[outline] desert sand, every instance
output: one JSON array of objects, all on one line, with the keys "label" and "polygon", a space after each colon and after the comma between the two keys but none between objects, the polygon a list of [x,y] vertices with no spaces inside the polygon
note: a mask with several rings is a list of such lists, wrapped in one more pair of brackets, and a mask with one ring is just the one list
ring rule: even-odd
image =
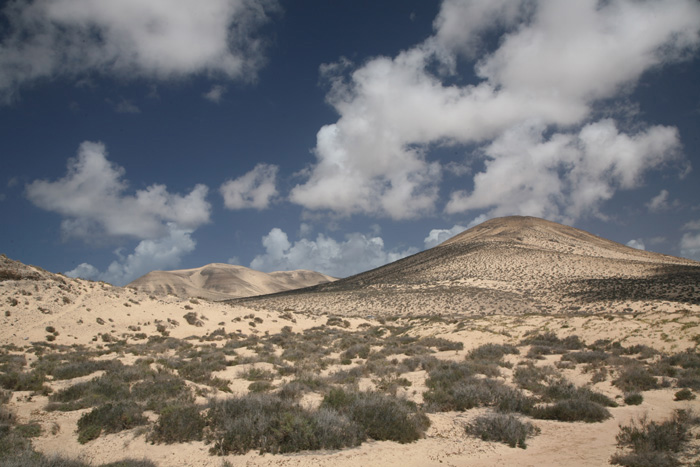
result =
[{"label": "desert sand", "polygon": [[[228,385],[225,392],[212,383],[186,381],[203,411],[208,399],[225,399],[249,394],[251,368],[268,375],[270,394],[303,377],[324,381],[321,387],[303,392],[298,404],[315,411],[330,387],[343,386],[338,377],[357,367],[359,376],[350,383],[360,390],[377,390],[424,405],[430,372],[419,367],[395,373],[368,369],[373,361],[396,367],[413,356],[401,342],[416,344],[427,338],[441,338],[457,345],[447,351],[431,346],[428,355],[442,362],[466,362],[471,351],[489,343],[516,346],[518,353],[504,356],[493,378],[508,387],[517,387],[515,374],[520,367],[550,369],[577,387],[590,389],[616,402],[607,419],[595,423],[558,421],[521,416],[541,431],[528,439],[526,450],[467,434],[464,427],[494,407],[482,406],[460,411],[427,410],[430,425],[421,439],[408,443],[368,440],[357,446],[342,449],[273,454],[250,450],[244,454],[212,455],[207,440],[169,444],[149,441],[148,434],[158,419],[158,413],[145,411],[149,424],[100,436],[81,445],[77,438],[78,420],[92,408],[48,411],[50,395],[106,374],[104,369],[69,379],[47,376],[48,391],[13,390],[6,405],[18,424],[39,423],[42,434],[30,439],[35,450],[47,456],[57,455],[95,465],[127,458],[148,460],[159,466],[279,465],[300,466],[327,465],[353,466],[508,465],[608,465],[612,455],[622,451],[615,440],[621,426],[645,416],[654,421],[667,420],[678,408],[700,412],[698,399],[677,400],[680,373],[655,374],[654,388],[641,390],[644,399],[638,406],[624,401],[627,392],[618,381],[628,366],[639,362],[648,371],[684,351],[696,356],[700,337],[700,264],[688,260],[635,250],[572,228],[532,218],[502,218],[485,223],[425,252],[353,277],[290,292],[222,302],[201,298],[202,281],[209,266],[180,274],[192,277],[198,293],[185,298],[57,275],[0,257],[0,356],[26,358],[25,373],[49,354],[67,355],[77,350],[100,353],[99,358],[134,366],[142,355],[153,355],[151,369],[164,371],[178,349],[149,348],[140,356],[130,351],[145,343],[186,342],[203,355],[228,349],[231,342],[247,342],[226,354],[227,368],[211,373]],[[574,335],[593,352],[594,342],[606,349],[605,363],[583,363],[566,357],[580,350],[562,348],[544,352],[526,339],[546,334],[562,340]],[[700,430],[695,425],[692,438],[679,456],[682,462],[700,461]],[[342,339],[358,343],[367,338],[368,357],[343,355]],[[292,359],[289,342],[309,355]],[[400,348],[379,359],[385,342]],[[615,354],[613,344],[630,352]],[[293,365],[295,372],[281,371]]]}]

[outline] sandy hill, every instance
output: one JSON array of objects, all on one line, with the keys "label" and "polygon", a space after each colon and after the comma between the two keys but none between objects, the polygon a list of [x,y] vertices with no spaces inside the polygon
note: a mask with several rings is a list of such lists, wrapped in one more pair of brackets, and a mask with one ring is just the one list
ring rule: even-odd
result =
[{"label": "sandy hill", "polygon": [[661,303],[671,302],[680,308],[700,304],[700,262],[634,249],[575,228],[536,218],[517,216],[493,219],[466,231],[431,249],[376,269],[331,283],[293,292],[236,302],[247,306],[320,312],[331,310],[348,315],[411,314],[457,314],[589,312],[648,310]]},{"label": "sandy hill", "polygon": [[332,277],[313,271],[301,270],[266,273],[235,265],[219,263],[214,263],[198,268],[168,271],[153,271],[129,283],[127,287],[147,293],[162,295],[173,295],[183,298],[197,297],[212,300],[219,300],[268,294],[311,286],[336,280]]}]

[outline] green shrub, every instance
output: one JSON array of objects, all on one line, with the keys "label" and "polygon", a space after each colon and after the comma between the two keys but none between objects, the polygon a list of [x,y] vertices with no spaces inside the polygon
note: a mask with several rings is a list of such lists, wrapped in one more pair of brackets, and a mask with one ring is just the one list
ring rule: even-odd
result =
[{"label": "green shrub", "polygon": [[13,391],[25,391],[46,392],[50,389],[44,386],[46,379],[45,375],[41,372],[36,371],[24,372],[12,371],[8,373],[0,373],[0,387]]},{"label": "green shrub", "polygon": [[375,440],[389,440],[404,443],[412,442],[423,437],[425,430],[429,427],[430,422],[426,415],[419,411],[417,405],[409,401],[375,392],[346,392],[341,389],[332,389],[323,401],[322,407],[336,410],[361,426],[367,436]]},{"label": "green shrub", "polygon": [[519,354],[519,350],[515,346],[502,344],[485,344],[474,349],[469,352],[466,358],[469,360],[492,360],[497,361],[502,359],[506,354]]},{"label": "green shrub", "polygon": [[212,453],[223,455],[231,453],[242,454],[254,449],[261,453],[270,452],[275,453],[294,452],[319,449],[338,449],[342,447],[359,445],[365,438],[359,426],[346,417],[334,411],[326,410],[311,412],[294,403],[269,394],[251,394],[247,396],[210,402],[207,420],[211,430],[207,439],[213,442]]},{"label": "green shrub", "polygon": [[641,366],[630,366],[632,367],[625,368],[613,382],[613,384],[625,392],[644,391],[658,388],[659,386],[655,377],[645,368]]},{"label": "green shrub", "polygon": [[590,423],[595,422],[600,422],[611,417],[610,412],[604,407],[597,403],[584,399],[566,399],[547,406],[537,407],[532,410],[531,414],[534,418],[569,422],[582,421]]},{"label": "green shrub", "polygon": [[675,453],[679,453],[690,438],[690,424],[697,424],[698,420],[687,411],[677,410],[670,419],[660,423],[648,420],[644,417],[637,422],[633,420],[629,425],[620,427],[620,431],[616,437],[619,448],[631,448],[632,452],[627,454],[619,453],[613,456],[610,461],[613,464],[628,466],[642,465],[665,466],[671,466],[680,465]]},{"label": "green shrub", "polygon": [[511,447],[519,447],[525,450],[527,438],[535,435],[540,432],[539,428],[528,422],[523,422],[513,415],[497,414],[489,414],[477,417],[474,421],[466,426],[467,433],[480,438],[485,441],[494,441],[507,444]]},{"label": "green shrub", "polygon": [[632,392],[634,393],[625,394],[624,399],[625,404],[630,405],[640,405],[643,401],[643,395],[637,392]]},{"label": "green shrub", "polygon": [[78,441],[83,444],[99,437],[102,432],[107,433],[114,433],[148,423],[147,418],[143,416],[141,408],[132,402],[119,402],[115,403],[108,403],[96,408],[85,414],[78,420]]},{"label": "green shrub", "polygon": [[675,401],[690,400],[694,400],[697,396],[691,392],[688,388],[685,388],[680,390],[675,393],[674,398]]},{"label": "green shrub", "polygon": [[428,411],[462,411],[477,407],[488,406],[494,407],[503,412],[518,412],[527,413],[533,405],[533,401],[518,390],[510,387],[497,380],[468,377],[457,381],[448,386],[443,385],[431,388],[423,394]]},{"label": "green shrub", "polygon": [[191,403],[194,399],[191,389],[187,385],[183,379],[166,371],[151,375],[147,378],[134,384],[131,389],[131,395],[136,400],[145,403],[145,408],[158,411],[164,406],[169,404],[173,401],[177,401],[181,403]]},{"label": "green shrub", "polygon": [[572,361],[576,363],[586,363],[588,364],[593,363],[604,362],[610,358],[610,354],[602,351],[579,351],[575,352],[571,352],[561,356],[561,361]]},{"label": "green shrub", "polygon": [[273,389],[275,387],[268,381],[255,381],[248,385],[248,391],[255,393],[267,392]]},{"label": "green shrub", "polygon": [[36,437],[41,436],[43,430],[41,426],[38,422],[32,422],[25,424],[20,424],[15,427],[15,429],[19,435],[25,438],[32,438]]},{"label": "green shrub", "polygon": [[201,440],[203,435],[203,430],[205,426],[205,419],[200,413],[200,407],[192,404],[187,405],[173,405],[165,407],[161,412],[159,417],[152,430],[149,439],[155,442],[167,443],[167,444]]},{"label": "green shrub", "polygon": [[427,347],[431,347],[435,348],[439,351],[463,350],[464,346],[463,342],[457,342],[449,340],[444,338],[434,337],[423,337],[417,341],[417,344]]}]

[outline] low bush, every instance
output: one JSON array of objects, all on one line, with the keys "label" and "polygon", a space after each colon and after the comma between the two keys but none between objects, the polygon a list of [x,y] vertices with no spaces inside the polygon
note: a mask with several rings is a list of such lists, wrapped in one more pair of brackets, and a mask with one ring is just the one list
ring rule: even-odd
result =
[{"label": "low bush", "polygon": [[512,415],[498,414],[489,414],[478,417],[471,423],[466,426],[467,433],[480,438],[485,441],[495,441],[507,444],[511,447],[519,447],[525,450],[527,438],[535,435],[540,432],[539,428],[528,422],[523,422],[518,418]]},{"label": "low bush", "polygon": [[519,354],[519,350],[515,346],[504,344],[491,344],[493,343],[483,345],[472,350],[467,355],[466,359],[475,361],[482,360],[486,360],[497,361],[502,359],[506,354]]},{"label": "low bush", "polygon": [[680,465],[676,455],[690,439],[690,426],[699,422],[691,413],[678,409],[670,419],[660,423],[648,420],[644,417],[625,426],[621,426],[616,438],[618,447],[631,449],[630,453],[617,453],[609,460],[613,464],[628,466],[671,466]]},{"label": "low bush", "polygon": [[697,396],[691,392],[688,388],[685,388],[680,390],[675,393],[674,398],[675,401],[690,400],[694,400]]},{"label": "low bush", "polygon": [[173,405],[165,407],[162,411],[149,436],[149,439],[154,442],[160,442],[169,444],[174,443],[193,441],[198,441],[202,439],[205,425],[205,419],[200,412],[201,408],[193,404],[185,405]]},{"label": "low bush", "polygon": [[657,380],[647,369],[642,366],[631,366],[622,370],[618,376],[612,383],[624,392],[644,391],[658,388],[659,386]]},{"label": "low bush", "polygon": [[625,394],[624,399],[625,404],[630,405],[640,405],[643,401],[643,395],[637,392],[632,392],[634,393]]},{"label": "low bush", "polygon": [[448,339],[436,337],[423,337],[417,341],[417,344],[422,346],[435,348],[439,351],[463,350],[464,346],[463,343],[459,342],[452,341]]},{"label": "low bush", "polygon": [[101,433],[115,433],[141,425],[147,424],[148,420],[142,413],[142,409],[133,402],[118,402],[114,403],[108,403],[96,408],[85,414],[78,420],[78,441],[83,444],[99,437]]},{"label": "low bush", "polygon": [[551,405],[543,406],[534,408],[531,412],[532,417],[539,419],[554,420],[568,422],[582,421],[590,423],[603,421],[611,417],[610,413],[606,408],[595,402],[584,399],[565,399],[557,402]]},{"label": "low bush", "polygon": [[423,395],[427,410],[431,412],[436,411],[463,411],[476,407],[491,406],[503,412],[518,412],[527,413],[533,405],[533,400],[524,395],[521,391],[510,387],[497,380],[485,378],[465,377],[448,384],[428,385],[429,389]]},{"label": "low bush", "polygon": [[428,417],[420,411],[415,403],[402,399],[375,392],[346,392],[342,389],[331,389],[322,402],[322,407],[335,410],[360,425],[368,437],[377,440],[389,440],[404,443],[412,442],[423,437],[426,429],[431,425]]},{"label": "low bush", "polygon": [[359,445],[364,439],[364,435],[360,427],[345,416],[327,408],[314,412],[305,409],[297,404],[270,394],[252,394],[247,396],[222,400],[211,400],[207,420],[210,430],[206,438],[213,443],[212,453],[222,455],[233,453],[242,454],[252,450],[275,453],[295,452],[307,450],[326,449],[338,449],[343,447]]}]

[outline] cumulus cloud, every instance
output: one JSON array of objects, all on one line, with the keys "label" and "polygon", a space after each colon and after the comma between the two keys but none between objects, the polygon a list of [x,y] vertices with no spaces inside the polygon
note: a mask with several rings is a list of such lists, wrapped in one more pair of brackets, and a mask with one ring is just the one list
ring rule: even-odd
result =
[{"label": "cumulus cloud", "polygon": [[632,248],[638,249],[641,250],[645,250],[645,245],[643,240],[641,239],[632,239],[626,243],[626,245]]},{"label": "cumulus cloud", "polygon": [[133,114],[137,114],[141,112],[140,108],[135,104],[131,101],[126,99],[121,99],[118,103],[114,105],[114,108],[117,113]]},{"label": "cumulus cloud", "polygon": [[257,270],[266,271],[305,269],[313,270],[336,277],[345,277],[378,267],[418,252],[414,247],[401,251],[386,251],[382,237],[370,236],[359,233],[348,234],[342,242],[321,234],[317,235],[316,240],[301,239],[293,243],[289,241],[287,234],[279,228],[273,228],[261,241],[267,253],[258,256],[250,263],[250,267]]},{"label": "cumulus cloud", "polygon": [[260,210],[268,208],[271,202],[278,193],[276,187],[276,179],[279,167],[262,163],[255,166],[253,170],[242,176],[234,180],[230,180],[224,183],[220,188],[220,192],[223,197],[226,208],[234,210],[237,209],[252,208]]},{"label": "cumulus cloud", "polygon": [[203,2],[188,0],[166,1],[121,0],[117,2],[105,2],[98,0],[20,0],[7,3],[2,11],[8,24],[7,33],[0,44],[0,97],[9,100],[22,85],[41,79],[63,76],[71,78],[94,72],[126,78],[168,79],[200,74],[252,81],[263,62],[264,41],[255,35],[259,26],[269,20],[270,13],[278,9],[277,0],[210,0]]},{"label": "cumulus cloud", "polygon": [[700,261],[700,220],[687,222],[682,229],[688,231],[681,237],[680,246],[681,256]]},{"label": "cumulus cloud", "polygon": [[26,196],[34,205],[45,210],[57,213],[64,217],[61,226],[64,236],[93,240],[105,237],[118,237],[123,236],[141,239],[161,238],[170,231],[166,224],[171,223],[181,229],[193,230],[210,220],[211,205],[205,200],[209,189],[204,185],[196,185],[188,195],[169,194],[165,185],[155,184],[131,194],[126,193],[128,183],[124,179],[125,170],[108,160],[105,144],[86,141],[79,146],[77,157],[69,159],[66,176],[56,181],[36,180],[26,186]]},{"label": "cumulus cloud", "polygon": [[[311,210],[327,210],[344,215],[362,213],[399,219],[422,216],[435,210],[443,170],[452,166],[431,158],[435,146],[465,147],[465,157],[483,157],[481,149],[474,151],[468,146],[481,145],[493,154],[495,140],[502,142],[515,132],[523,132],[541,152],[538,170],[527,170],[517,179],[535,191],[526,200],[509,203],[523,213],[558,216],[558,198],[568,196],[567,188],[586,196],[566,214],[573,217],[596,210],[599,203],[613,195],[616,188],[636,187],[641,171],[659,165],[652,162],[656,157],[633,141],[641,135],[623,135],[612,121],[588,122],[594,106],[630,91],[644,71],[686,58],[699,47],[700,4],[690,0],[643,2],[629,0],[565,2],[522,0],[484,2],[445,0],[434,24],[435,35],[393,57],[376,57],[357,67],[345,60],[322,66],[321,73],[330,85],[327,100],[339,114],[338,122],[321,127],[316,136],[315,163],[302,173],[305,180],[292,189],[289,200]],[[616,158],[614,165],[622,171],[629,166],[630,174],[615,172],[614,183],[607,183],[597,169],[603,164],[586,148],[578,150],[570,140],[594,147],[599,137],[641,152]],[[494,204],[485,193],[474,198],[459,190],[448,205],[448,213]],[[495,178],[506,169],[499,159],[489,159],[487,172],[474,175],[472,182]],[[457,71],[460,59],[472,64],[478,81],[464,84]],[[653,126],[643,134],[669,145],[668,136],[676,130]],[[509,158],[522,168],[534,157],[532,153],[511,154]],[[556,176],[554,167],[565,168],[573,180],[567,181]],[[661,157],[670,157],[670,147],[660,145]],[[544,189],[536,187],[540,175],[546,176]],[[559,146],[565,150],[561,156],[546,146]],[[556,138],[542,136],[559,129]],[[589,168],[595,171],[591,178],[583,172]],[[510,179],[500,177],[500,184],[510,184]],[[591,192],[602,188],[602,198]],[[640,156],[645,163],[635,163]]]},{"label": "cumulus cloud", "polygon": [[203,97],[207,100],[214,103],[220,103],[226,91],[226,87],[221,85],[214,85],[209,91],[203,94]]},{"label": "cumulus cloud", "polygon": [[514,214],[541,217],[570,222],[584,215],[597,213],[601,203],[611,198],[618,189],[631,189],[640,185],[645,172],[677,159],[680,155],[680,141],[677,129],[670,127],[654,126],[632,135],[620,133],[613,120],[607,119],[584,126],[577,134],[559,132],[545,138],[545,125],[528,123],[510,128],[482,150],[486,169],[474,176],[473,192],[459,191],[453,193],[445,209],[449,214],[477,209],[491,209],[491,217]]},{"label": "cumulus cloud", "polygon": [[119,258],[110,264],[106,270],[100,271],[92,265],[87,263],[82,263],[73,270],[66,272],[67,276],[108,282],[115,285],[122,286],[147,273],[154,270],[166,270],[176,268],[184,255],[193,251],[196,245],[195,241],[191,237],[192,231],[180,228],[170,222],[167,227],[167,234],[161,238],[150,240],[143,240],[135,247],[134,252],[125,256],[118,249],[115,253]]},{"label": "cumulus cloud", "polygon": [[646,206],[650,212],[660,212],[667,211],[670,209],[678,207],[680,205],[680,201],[677,199],[669,202],[669,193],[666,189],[659,191],[659,194],[652,198],[646,205]]},{"label": "cumulus cloud", "polygon": [[450,229],[432,229],[424,240],[424,245],[426,249],[432,248],[438,245],[460,233],[466,230],[468,228],[460,225],[455,225]]}]

